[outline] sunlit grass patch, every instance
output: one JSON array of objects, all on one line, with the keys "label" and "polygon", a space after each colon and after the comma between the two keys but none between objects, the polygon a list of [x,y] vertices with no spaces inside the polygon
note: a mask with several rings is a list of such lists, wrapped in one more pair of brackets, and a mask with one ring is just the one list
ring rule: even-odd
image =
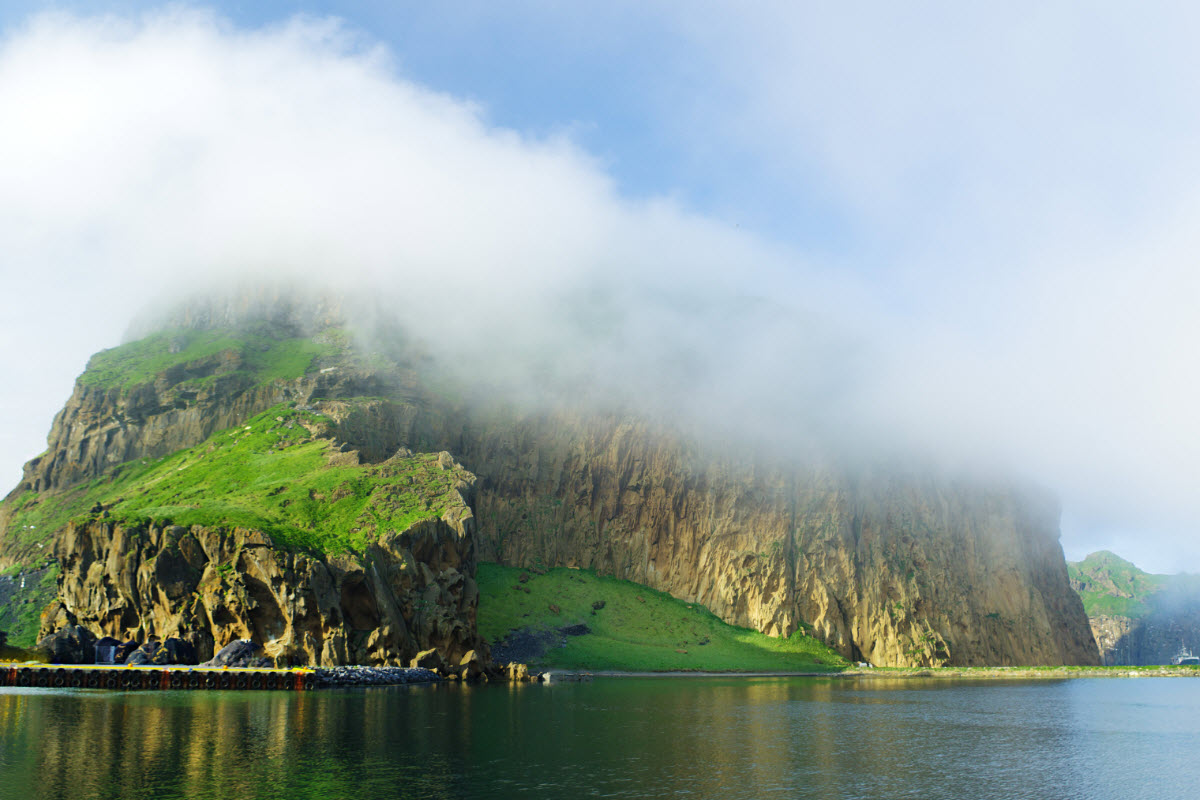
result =
[{"label": "sunlit grass patch", "polygon": [[330,421],[318,413],[279,405],[234,428],[213,435],[203,443],[159,459],[139,459],[120,466],[104,476],[61,494],[26,494],[13,503],[13,528],[32,540],[60,529],[70,519],[104,518],[128,524],[148,523],[252,528],[265,532],[280,546],[324,552],[362,551],[377,536],[390,531],[401,532],[419,519],[439,516],[458,498],[453,491],[458,475],[439,466],[437,454],[426,453],[365,465],[331,463],[335,452],[331,440],[323,437]]},{"label": "sunlit grass patch", "polygon": [[[168,330],[97,353],[91,358],[85,371],[79,378],[80,385],[125,390],[137,385],[154,381],[172,367],[183,367],[224,352],[234,354],[230,368],[242,372],[255,383],[299,378],[309,370],[318,356],[333,354],[340,346],[332,337],[319,343],[308,337],[277,337],[266,329],[237,331],[219,329],[207,331],[187,330]],[[214,376],[207,375],[192,379],[199,386]],[[187,381],[186,374],[179,377]]]},{"label": "sunlit grass patch", "polygon": [[587,635],[557,637],[537,666],[595,670],[662,671],[830,671],[844,668],[848,663],[821,642],[799,632],[786,639],[770,637],[751,630],[728,625],[699,604],[690,604],[637,584],[595,574],[589,570],[553,569],[541,574],[486,562],[479,565],[477,580],[481,593],[478,616],[479,633],[492,642],[499,641],[511,632],[526,628],[539,632],[583,624],[591,631]]}]

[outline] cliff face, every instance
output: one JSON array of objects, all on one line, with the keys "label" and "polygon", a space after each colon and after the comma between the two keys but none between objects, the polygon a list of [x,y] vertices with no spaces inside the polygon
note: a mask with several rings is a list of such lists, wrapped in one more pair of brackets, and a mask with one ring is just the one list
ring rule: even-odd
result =
[{"label": "cliff face", "polygon": [[384,536],[362,554],[325,558],[279,550],[258,530],[171,526],[129,527],[103,521],[69,525],[56,543],[61,572],[58,600],[43,613],[43,636],[70,622],[116,638],[177,637],[193,643],[203,661],[232,640],[246,637],[264,645],[265,654],[291,664],[337,665],[341,664],[404,665],[421,650],[436,648],[446,657],[457,659],[470,650],[485,648],[474,630],[478,593],[474,580],[475,560],[472,514],[466,504],[441,519],[422,520],[401,533]]},{"label": "cliff face", "polygon": [[1098,660],[1080,600],[1070,589],[1057,531],[1058,509],[1048,498],[888,473],[851,475],[757,463],[699,451],[638,424],[615,418],[541,417],[477,427],[458,442],[465,462],[483,476],[477,506],[485,557],[516,565],[592,567],[703,604],[727,622],[784,637],[802,628],[815,634],[847,656],[881,665],[1092,664]]},{"label": "cliff face", "polygon": [[41,612],[57,595],[57,564],[50,564],[29,568],[10,575],[0,575],[0,631],[6,632],[8,646],[20,648],[32,648],[37,642]]},{"label": "cliff face", "polygon": [[[472,410],[428,392],[412,369],[367,368],[348,352],[318,357],[300,374],[266,380],[252,369],[254,353],[234,349],[175,364],[149,380],[120,388],[80,386],[54,425],[47,454],[29,464],[19,491],[60,493],[125,461],[156,457],[193,444],[282,400],[301,405],[317,402],[335,420],[336,441],[353,461],[383,459],[400,446],[453,451],[478,478],[473,502],[482,557],[520,566],[585,566],[704,604],[725,621],[781,636],[802,630],[819,636],[847,656],[881,665],[1097,663],[1098,656],[1079,598],[1070,589],[1057,533],[1057,507],[1041,496],[890,471],[865,472],[767,463],[728,449],[707,449],[629,417],[598,414],[502,414]],[[315,559],[272,549],[248,532],[151,527],[137,536],[118,526],[97,521],[66,529],[55,548],[63,565],[61,600],[69,612],[107,632],[185,633],[203,647],[254,632],[280,642],[280,654],[301,653],[322,663],[387,660],[439,640],[453,651],[471,641],[474,554],[463,530],[457,546],[438,533],[445,554],[428,561],[408,544],[382,542],[360,560]],[[416,596],[446,610],[464,625],[420,623]],[[23,546],[4,510],[0,510],[0,548],[12,560]],[[425,562],[433,577],[412,578],[415,562]],[[160,560],[169,573],[168,592],[156,577]],[[340,408],[338,398],[375,398]]]},{"label": "cliff face", "polygon": [[1142,666],[1172,664],[1177,656],[1184,654],[1200,654],[1200,607],[1174,613],[1157,613],[1138,619],[1118,616],[1096,615],[1089,620],[1104,665],[1131,665]]}]

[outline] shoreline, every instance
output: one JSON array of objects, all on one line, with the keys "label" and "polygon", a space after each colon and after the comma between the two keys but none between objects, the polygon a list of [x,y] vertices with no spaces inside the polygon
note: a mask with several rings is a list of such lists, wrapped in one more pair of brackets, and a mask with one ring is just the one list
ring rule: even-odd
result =
[{"label": "shoreline", "polygon": [[605,670],[592,671],[547,669],[552,676],[563,675],[601,677],[721,678],[726,677],[749,678],[779,678],[804,677],[808,678],[937,679],[1063,679],[1071,678],[1188,677],[1200,678],[1200,668],[1193,666],[1126,666],[1092,667],[1066,666],[1056,667],[879,667],[866,669],[856,668],[839,671],[812,672],[800,671],[775,672],[667,671],[660,672]]}]

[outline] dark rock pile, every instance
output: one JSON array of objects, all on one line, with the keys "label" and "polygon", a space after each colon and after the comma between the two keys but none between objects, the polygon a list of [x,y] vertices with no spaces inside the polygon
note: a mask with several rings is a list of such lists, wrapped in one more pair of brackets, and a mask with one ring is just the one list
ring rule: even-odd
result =
[{"label": "dark rock pile", "polygon": [[492,644],[491,655],[495,663],[528,663],[542,660],[547,651],[567,646],[567,637],[588,635],[591,631],[587,624],[579,623],[554,629],[538,630],[528,628],[512,631],[502,639]]},{"label": "dark rock pile", "polygon": [[38,643],[37,648],[49,663],[58,664],[175,665],[197,665],[196,651],[190,643],[171,637],[162,642],[153,637],[143,644],[135,640],[123,641],[107,636],[97,639],[93,633],[81,625],[67,625],[44,637]]},{"label": "dark rock pile", "polygon": [[496,664],[490,663],[478,650],[471,650],[464,654],[457,662],[445,660],[440,652],[434,648],[419,652],[410,662],[410,668],[419,668],[434,672],[442,677],[470,682],[483,681],[502,676],[502,671]]},{"label": "dark rock pile", "polygon": [[342,666],[329,668],[317,668],[316,673],[318,680],[322,685],[333,686],[353,686],[398,685],[435,682],[443,679],[432,670],[424,668]]},{"label": "dark rock pile", "polygon": [[[153,639],[139,646],[134,640],[119,645],[115,657],[120,658],[124,656],[123,662],[127,665],[196,665],[198,660],[193,646],[188,642],[175,638],[169,638],[164,643]],[[97,644],[97,653],[100,653],[102,639]],[[111,641],[117,641],[109,637],[104,637]]]},{"label": "dark rock pile", "polygon": [[[264,669],[276,666],[271,659],[261,655],[263,646],[249,639],[237,639],[225,646],[210,660],[198,664],[195,648],[188,642],[173,637],[160,642],[155,636],[143,644],[133,640],[124,642],[108,636],[99,639],[82,625],[67,625],[40,640],[38,647],[51,664],[99,664],[157,666],[190,665],[213,669],[230,668]],[[485,660],[485,655],[472,649],[455,661],[446,661],[436,649],[423,651],[412,659],[409,667],[334,666],[317,669],[318,682],[327,685],[357,686],[426,683],[445,679],[469,682],[486,681],[490,679],[529,680],[533,679],[523,667],[519,677],[508,670]]]},{"label": "dark rock pile", "polygon": [[49,663],[62,664],[95,664],[95,654],[96,637],[84,627],[77,625],[68,625],[38,641],[38,648],[46,657]]},{"label": "dark rock pile", "polygon": [[269,668],[275,665],[268,657],[256,657],[255,654],[261,649],[260,645],[248,639],[240,639],[232,642],[224,647],[211,659],[201,664],[202,667],[232,667]]}]

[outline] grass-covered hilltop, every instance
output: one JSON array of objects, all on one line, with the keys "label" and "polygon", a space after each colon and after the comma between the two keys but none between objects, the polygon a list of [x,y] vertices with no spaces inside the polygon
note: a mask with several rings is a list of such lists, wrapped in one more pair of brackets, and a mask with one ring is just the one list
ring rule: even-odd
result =
[{"label": "grass-covered hilltop", "polygon": [[57,597],[39,620],[35,612],[48,601],[45,576],[7,621],[11,644],[29,646],[41,630],[77,622],[99,634],[139,638],[152,634],[190,639],[203,655],[235,638],[251,638],[267,646],[267,655],[292,663],[405,663],[420,650],[435,646],[451,659],[483,646],[475,631],[473,476],[444,452],[413,452],[397,443],[394,429],[408,413],[401,362],[374,360],[338,325],[299,326],[263,317],[215,327],[172,325],[93,357],[51,432],[47,452],[27,465],[24,479],[2,506],[3,554],[13,578],[52,557]]},{"label": "grass-covered hilltop", "polygon": [[1172,580],[1172,576],[1148,574],[1132,563],[1108,551],[1098,551],[1090,554],[1081,562],[1068,562],[1068,569],[1072,584],[1080,595],[1089,616],[1122,616],[1132,618],[1142,618],[1152,611],[1156,599]]},{"label": "grass-covered hilltop", "polygon": [[1108,551],[1091,553],[1082,561],[1068,563],[1072,585],[1082,598],[1099,649],[1106,664],[1125,665],[1169,664],[1181,655],[1191,654],[1200,655],[1200,575],[1158,575],[1145,572],[1132,563]]},{"label": "grass-covered hilltop", "polygon": [[488,651],[546,666],[599,669],[807,671],[837,669],[854,660],[897,666],[1093,663],[1097,655],[1079,599],[1070,589],[1057,537],[1057,506],[1041,494],[934,477],[919,470],[850,468],[770,456],[589,398],[586,404],[550,382],[514,395],[438,363],[432,349],[386,313],[353,309],[342,299],[267,294],[198,301],[147,326],[130,342],[94,355],[50,433],[46,452],[27,463],[23,479],[0,507],[0,621],[14,643],[29,645],[38,632],[77,622],[100,635],[185,637],[204,653],[234,638],[254,638],[274,658],[296,663],[402,663],[430,648],[452,661]]}]

